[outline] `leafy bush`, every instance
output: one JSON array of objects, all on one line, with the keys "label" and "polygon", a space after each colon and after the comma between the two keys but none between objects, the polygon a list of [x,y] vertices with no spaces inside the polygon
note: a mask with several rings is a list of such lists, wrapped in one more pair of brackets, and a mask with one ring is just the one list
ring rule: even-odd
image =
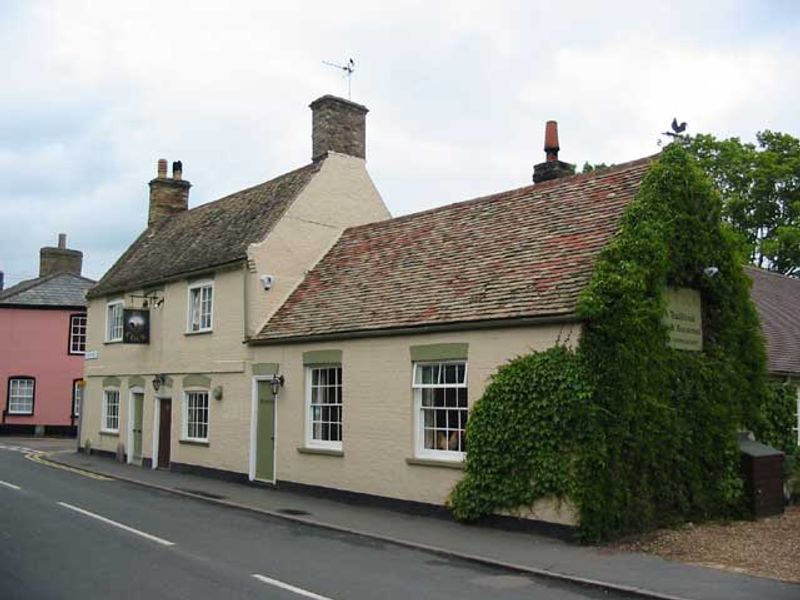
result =
[{"label": "leafy bush", "polygon": [[453,491],[450,501],[457,519],[473,520],[498,509],[513,511],[519,507],[532,505],[537,498],[544,496],[566,497],[574,495],[576,488],[575,467],[573,457],[586,430],[582,421],[591,392],[580,362],[572,351],[563,346],[557,346],[544,352],[520,357],[501,367],[491,380],[482,398],[472,410],[467,426],[470,451],[467,455],[467,476]]},{"label": "leafy bush", "polygon": [[800,456],[800,448],[797,444],[797,433],[793,430],[793,426],[796,422],[797,400],[797,388],[791,384],[775,381],[770,381],[766,388],[766,392],[758,408],[757,418],[753,425],[753,430],[758,440],[782,451],[789,457]]}]

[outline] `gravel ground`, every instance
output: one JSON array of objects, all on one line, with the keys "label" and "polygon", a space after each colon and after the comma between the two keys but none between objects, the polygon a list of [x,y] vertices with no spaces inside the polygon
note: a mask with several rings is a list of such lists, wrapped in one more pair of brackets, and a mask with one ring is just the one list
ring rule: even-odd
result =
[{"label": "gravel ground", "polygon": [[800,582],[800,506],[788,507],[784,515],[767,518],[757,521],[740,521],[728,523],[710,523],[699,525],[688,524],[676,529],[664,529],[621,541],[614,545],[612,549],[633,552],[646,552],[679,561],[793,582]]}]

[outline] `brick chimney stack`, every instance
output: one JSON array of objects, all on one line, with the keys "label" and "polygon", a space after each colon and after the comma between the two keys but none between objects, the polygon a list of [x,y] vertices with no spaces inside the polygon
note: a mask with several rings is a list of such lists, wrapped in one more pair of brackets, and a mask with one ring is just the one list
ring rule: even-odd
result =
[{"label": "brick chimney stack", "polygon": [[317,161],[326,157],[328,152],[335,152],[365,159],[366,129],[366,115],[368,110],[365,106],[331,95],[326,95],[319,98],[310,104],[312,112],[312,160]]},{"label": "brick chimney stack", "polygon": [[82,262],[83,254],[79,251],[66,248],[67,236],[63,233],[58,234],[58,247],[44,247],[40,249],[40,261],[39,276],[42,277],[56,273],[65,272],[80,276],[82,271]]},{"label": "brick chimney stack", "polygon": [[159,159],[157,165],[157,177],[149,182],[150,192],[149,204],[148,227],[152,226],[163,219],[184,211],[188,210],[188,199],[191,183],[182,179],[182,161],[173,161],[173,173],[171,178],[167,176],[167,159]]},{"label": "brick chimney stack", "polygon": [[558,153],[560,149],[558,135],[558,126],[556,121],[551,120],[546,123],[544,148],[546,155],[546,159],[544,163],[540,163],[534,166],[534,170],[533,179],[534,183],[538,183],[562,177],[574,175],[574,165],[558,160]]}]

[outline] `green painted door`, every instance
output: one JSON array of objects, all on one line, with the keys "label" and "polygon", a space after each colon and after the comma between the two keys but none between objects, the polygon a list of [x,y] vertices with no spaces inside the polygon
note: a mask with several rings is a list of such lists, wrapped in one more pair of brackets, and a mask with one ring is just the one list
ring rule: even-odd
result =
[{"label": "green painted door", "polygon": [[274,459],[275,405],[269,381],[258,381],[258,390],[257,430],[256,441],[256,461],[255,476],[257,480],[274,481]]},{"label": "green painted door", "polygon": [[133,456],[135,461],[141,461],[142,455],[142,442],[143,420],[143,405],[144,395],[141,393],[133,393]]}]

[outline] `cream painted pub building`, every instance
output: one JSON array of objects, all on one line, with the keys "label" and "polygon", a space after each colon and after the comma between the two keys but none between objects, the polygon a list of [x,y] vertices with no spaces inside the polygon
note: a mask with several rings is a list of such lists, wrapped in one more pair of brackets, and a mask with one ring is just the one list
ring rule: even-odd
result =
[{"label": "cream painted pub building", "polygon": [[[261,379],[272,376],[271,366],[254,363],[252,348],[244,342],[254,336],[347,227],[388,218],[389,214],[365,167],[365,107],[329,95],[312,102],[313,140],[312,163],[263,183],[188,210],[189,182],[182,178],[182,165],[177,161],[168,177],[166,160],[159,161],[157,177],[150,182],[149,218],[147,228],[89,293],[85,400],[80,435],[81,448],[112,454],[146,467],[201,468],[247,474],[250,455],[251,401]],[[275,477],[274,468],[265,467],[274,451],[263,448],[259,476],[271,482]]]},{"label": "cream painted pub building", "polygon": [[[651,161],[646,159],[575,177],[571,166],[559,161],[555,122],[548,123],[547,161],[536,166],[532,185],[391,220],[364,167],[364,107],[326,96],[312,104],[314,127],[314,161],[301,169],[211,203],[186,211],[187,184],[178,173],[167,179],[164,164],[151,184],[150,225],[90,293],[88,347],[97,353],[86,362],[87,390],[81,445],[148,467],[184,470],[328,493],[343,493],[441,506],[463,471],[468,413],[498,366],[520,355],[578,341],[582,325],[575,311],[580,293],[590,279],[596,257],[616,232],[620,218],[637,191]],[[541,501],[528,516],[563,524],[576,523],[571,506]],[[126,319],[138,315],[149,322],[149,344],[125,343]]]},{"label": "cream painted pub building", "polygon": [[[178,173],[167,179],[165,164],[151,183],[150,226],[90,293],[88,348],[96,355],[86,363],[87,392],[80,444],[146,466],[192,471],[331,494],[341,493],[441,506],[463,473],[468,413],[499,366],[520,355],[578,341],[582,326],[576,310],[580,293],[589,282],[599,253],[612,240],[652,161],[648,158],[581,175],[573,175],[571,166],[559,161],[555,122],[548,123],[545,147],[548,160],[535,166],[533,185],[391,220],[364,167],[364,107],[325,96],[313,104],[313,162],[303,168],[209,204],[186,211],[187,184]],[[527,516],[569,526],[577,520],[569,504],[540,501]],[[149,344],[122,343],[136,316],[149,323]]]}]

